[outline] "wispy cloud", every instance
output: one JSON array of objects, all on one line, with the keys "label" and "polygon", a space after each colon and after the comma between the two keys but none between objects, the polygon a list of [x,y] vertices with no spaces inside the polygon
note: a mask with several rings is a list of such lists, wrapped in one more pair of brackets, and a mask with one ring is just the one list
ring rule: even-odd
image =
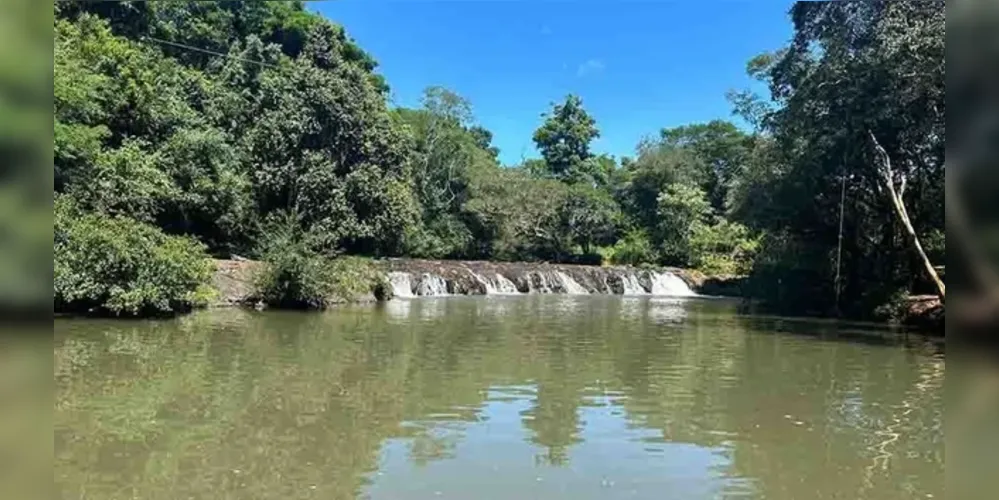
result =
[{"label": "wispy cloud", "polygon": [[583,77],[592,74],[602,72],[605,68],[605,64],[600,59],[590,59],[579,65],[577,69],[577,77]]}]

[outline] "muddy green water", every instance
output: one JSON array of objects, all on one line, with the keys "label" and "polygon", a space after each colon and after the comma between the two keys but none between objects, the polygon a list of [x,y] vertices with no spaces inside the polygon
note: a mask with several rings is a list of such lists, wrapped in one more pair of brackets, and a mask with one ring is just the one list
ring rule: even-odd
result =
[{"label": "muddy green water", "polygon": [[943,410],[944,355],[923,340],[826,322],[738,316],[733,305],[722,301],[608,297],[529,296],[420,299],[313,314],[216,310],[164,322],[56,321],[55,480],[62,499],[81,499],[645,499],[758,498],[779,499],[910,499],[944,497]]}]

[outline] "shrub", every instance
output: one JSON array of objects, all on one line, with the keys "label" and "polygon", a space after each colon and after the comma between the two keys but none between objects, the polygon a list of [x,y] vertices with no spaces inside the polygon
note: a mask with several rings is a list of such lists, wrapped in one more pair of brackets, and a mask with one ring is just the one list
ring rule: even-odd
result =
[{"label": "shrub", "polygon": [[888,295],[883,303],[874,308],[873,313],[874,318],[894,324],[901,324],[909,315],[910,304],[908,298],[908,294],[903,290],[897,290]]},{"label": "shrub", "polygon": [[54,304],[57,312],[143,316],[182,312],[207,304],[214,291],[208,286],[213,270],[203,245],[190,238],[166,235],[157,228],[126,217],[80,212],[69,198],[56,199],[54,227]]},{"label": "shrub", "polygon": [[709,216],[711,207],[703,190],[695,186],[690,186],[683,184],[670,184],[657,197],[658,212],[659,218],[657,232],[657,241],[660,247],[660,255],[663,261],[670,265],[686,266],[690,264],[692,250],[691,245],[691,234],[695,226],[704,222]]},{"label": "shrub", "polygon": [[332,303],[354,300],[360,296],[370,292],[382,297],[385,289],[382,275],[368,259],[353,257],[330,258],[318,252],[311,243],[314,239],[307,233],[302,231],[293,216],[284,216],[284,220],[273,221],[263,233],[267,235],[259,253],[265,264],[255,278],[255,282],[258,298],[269,306],[293,309],[324,309]]},{"label": "shrub", "polygon": [[639,265],[645,263],[650,263],[656,261],[656,256],[653,246],[648,237],[644,232],[638,231],[632,231],[625,235],[625,237],[617,242],[611,250],[609,259],[612,264],[623,265]]},{"label": "shrub", "polygon": [[690,265],[708,274],[735,275],[744,275],[751,271],[753,262],[759,246],[759,238],[752,236],[746,227],[738,223],[722,220],[714,224],[695,223],[691,228],[689,244],[690,254]]}]

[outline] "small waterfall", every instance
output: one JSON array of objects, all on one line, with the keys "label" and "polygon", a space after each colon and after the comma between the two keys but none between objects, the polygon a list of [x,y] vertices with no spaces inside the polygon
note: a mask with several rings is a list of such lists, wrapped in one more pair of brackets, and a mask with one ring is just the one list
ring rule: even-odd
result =
[{"label": "small waterfall", "polygon": [[472,277],[483,286],[486,295],[507,295],[520,294],[514,283],[497,272],[491,276],[484,276],[470,270],[469,271]]},{"label": "small waterfall", "polygon": [[406,298],[414,297],[411,275],[405,272],[388,272],[388,279],[395,297]]},{"label": "small waterfall", "polygon": [[396,298],[411,298],[421,296],[445,296],[457,294],[518,295],[524,290],[531,294],[558,294],[581,295],[607,293],[634,296],[692,297],[697,295],[678,274],[668,271],[653,271],[626,269],[611,269],[583,270],[579,274],[554,267],[544,267],[532,270],[518,276],[516,282],[494,270],[480,274],[466,267],[463,275],[450,282],[441,274],[394,271],[387,273],[387,280]]},{"label": "small waterfall", "polygon": [[553,293],[552,287],[547,272],[535,271],[530,273],[527,275],[528,293],[549,294]]},{"label": "small waterfall", "polygon": [[494,284],[489,280],[481,275],[471,270],[468,270],[469,274],[478,282],[483,286],[484,290],[484,294],[489,295],[496,294],[496,288]]},{"label": "small waterfall", "polygon": [[570,276],[561,271],[555,271],[555,275],[559,280],[564,293],[574,295],[582,295],[589,294],[588,290],[577,282]]},{"label": "small waterfall", "polygon": [[439,275],[426,273],[421,276],[415,288],[415,293],[420,296],[439,296],[448,295],[447,283],[445,279]]},{"label": "small waterfall", "polygon": [[487,281],[493,289],[487,293],[501,294],[504,295],[520,294],[515,284],[510,280],[498,273],[496,273],[493,280]]},{"label": "small waterfall", "polygon": [[667,271],[662,273],[656,272],[651,273],[652,290],[651,291],[652,295],[666,296],[687,297],[696,295],[683,280],[673,273]]},{"label": "small waterfall", "polygon": [[623,295],[643,295],[647,294],[646,290],[641,285],[636,275],[632,273],[627,273],[621,276],[623,289]]},{"label": "small waterfall", "polygon": [[613,289],[608,282],[607,278],[607,274],[603,274],[602,277],[602,281],[603,289],[600,291],[601,293],[612,294],[614,293]]}]

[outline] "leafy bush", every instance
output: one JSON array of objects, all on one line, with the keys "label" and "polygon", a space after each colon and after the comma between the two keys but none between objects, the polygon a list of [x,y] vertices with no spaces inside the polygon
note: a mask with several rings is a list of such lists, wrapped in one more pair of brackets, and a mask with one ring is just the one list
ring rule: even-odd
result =
[{"label": "leafy bush", "polygon": [[655,252],[653,246],[648,237],[644,232],[638,231],[632,231],[628,233],[612,247],[609,253],[609,260],[612,264],[621,265],[637,265],[654,262],[656,258]]},{"label": "leafy bush", "polygon": [[708,217],[711,207],[703,190],[697,187],[678,183],[667,186],[659,195],[657,199],[659,220],[658,235],[660,239],[661,255],[666,264],[685,266],[690,264],[691,256],[691,234],[695,226],[704,222]]},{"label": "leafy bush", "polygon": [[425,224],[420,224],[406,229],[404,247],[406,255],[419,258],[439,259],[463,255],[472,241],[472,235],[468,228],[458,218],[448,214],[442,214]]},{"label": "leafy bush", "polygon": [[874,318],[880,320],[895,324],[901,323],[906,319],[909,314],[909,306],[908,293],[904,290],[898,290],[889,294],[883,303],[874,308],[873,313]]},{"label": "leafy bush", "polygon": [[207,303],[213,292],[208,285],[213,270],[203,245],[190,238],[166,235],[155,227],[124,217],[80,212],[69,199],[62,197],[56,200],[54,227],[54,304],[57,312],[109,313],[116,315],[141,316],[181,312]]},{"label": "leafy bush", "polygon": [[745,274],[751,271],[754,258],[759,246],[759,239],[752,236],[746,227],[738,223],[722,220],[714,224],[695,223],[692,227],[689,243],[690,253],[690,265],[708,274],[719,274],[728,275]]},{"label": "leafy bush", "polygon": [[323,309],[336,302],[353,300],[366,293],[383,294],[385,289],[382,276],[369,260],[356,257],[331,258],[316,251],[312,243],[316,238],[301,229],[296,216],[282,215],[272,219],[263,233],[268,236],[261,246],[260,253],[265,265],[255,278],[258,297],[269,306],[293,309]]}]

